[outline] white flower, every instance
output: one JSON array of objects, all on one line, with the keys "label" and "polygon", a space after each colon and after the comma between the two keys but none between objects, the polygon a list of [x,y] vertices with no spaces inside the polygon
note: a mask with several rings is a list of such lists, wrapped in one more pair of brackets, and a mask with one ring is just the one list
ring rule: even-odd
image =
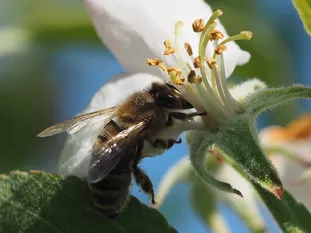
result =
[{"label": "white flower", "polygon": [[[157,75],[161,74],[155,70],[150,70],[145,64],[145,59],[153,57],[161,57],[163,53],[163,41],[168,40],[174,41],[174,29],[176,22],[182,21],[184,25],[184,34],[185,40],[193,46],[199,45],[199,35],[193,33],[192,28],[193,21],[198,18],[208,19],[213,13],[211,7],[202,0],[160,0],[156,1],[150,0],[134,0],[130,1],[126,0],[84,0],[85,5],[90,15],[99,36],[124,67],[126,71],[131,73],[138,72],[153,72]],[[227,76],[230,76],[236,65],[242,65],[249,61],[250,56],[249,53],[241,50],[234,42],[230,42],[225,56],[226,72]],[[174,61],[169,59],[164,60],[169,67],[175,66]],[[223,32],[226,38],[228,36],[223,26],[218,24],[219,30]],[[197,54],[197,47],[193,47],[194,54]]]},{"label": "white flower", "polygon": [[311,189],[311,177],[310,173],[311,161],[311,116],[309,113],[298,118],[287,126],[286,127],[272,126],[265,129],[260,133],[261,141],[266,152],[279,172],[282,181],[286,189],[295,196],[295,198],[303,203],[307,208],[311,209],[311,201],[310,197]]},{"label": "white flower", "polygon": [[[183,39],[193,46],[193,53],[202,52],[206,55],[212,56],[216,42],[198,46],[200,35],[192,32],[192,23],[198,17],[206,18],[215,17],[210,8],[204,1],[200,0],[185,1],[173,0],[160,1],[142,0],[131,1],[123,0],[83,0],[99,36],[128,72],[134,74],[120,78],[114,78],[97,92],[90,104],[82,113],[86,113],[116,105],[129,94],[142,89],[155,80],[169,79],[157,69],[152,69],[146,65],[146,58],[151,57],[161,57],[163,53],[163,41],[169,39]],[[250,57],[249,53],[243,51],[235,44],[234,40],[250,36],[247,32],[222,42],[228,47],[224,55],[216,56],[216,64],[211,65],[216,73],[220,70],[219,77],[216,77],[217,85],[208,93],[212,98],[208,100],[219,114],[215,119],[222,119],[227,116],[222,104],[229,105],[231,113],[234,107],[240,108],[238,103],[229,93],[225,99],[219,98],[217,86],[220,80],[223,89],[228,93],[225,80],[233,71],[236,65],[241,65],[247,62]],[[81,176],[86,176],[88,164],[90,159],[89,152],[95,139],[98,126],[94,125],[74,135],[68,136],[60,161],[60,173],[67,175],[71,174]],[[194,83],[185,84],[178,87],[195,106],[198,101],[197,110],[204,110],[200,93]],[[166,56],[163,60],[167,66],[176,65],[176,59]],[[179,19],[183,22],[184,37],[179,37],[180,22],[176,24]],[[174,72],[168,76],[175,85],[178,74],[174,76]],[[188,88],[194,85],[195,95],[191,96]],[[217,23],[218,29],[227,35],[222,25]],[[208,29],[214,29],[216,23],[212,22]],[[183,131],[175,131],[173,136],[177,136]],[[204,80],[204,85],[212,80]],[[172,132],[163,132],[164,135]],[[217,10],[216,14],[221,13]],[[176,49],[178,53],[178,45]],[[233,103],[232,107],[229,103]]]}]

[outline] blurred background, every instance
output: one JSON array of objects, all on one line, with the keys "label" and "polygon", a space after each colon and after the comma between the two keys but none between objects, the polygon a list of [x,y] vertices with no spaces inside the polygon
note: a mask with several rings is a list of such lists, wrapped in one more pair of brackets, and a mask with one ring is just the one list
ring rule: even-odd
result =
[{"label": "blurred background", "polygon": [[[4,173],[17,169],[21,170],[38,169],[50,172],[57,172],[57,163],[63,144],[64,135],[44,139],[36,138],[37,134],[48,126],[71,117],[82,111],[96,91],[110,78],[125,71],[123,69],[100,41],[97,36],[84,9],[81,1],[73,0],[26,0],[0,1],[0,105],[1,109],[0,120],[1,124],[0,145],[1,150],[0,163],[0,172]],[[295,82],[311,85],[310,73],[311,43],[290,0],[207,0],[214,9],[221,8],[225,13],[221,19],[230,35],[245,30],[251,30],[254,34],[253,40],[241,44],[242,48],[250,52],[252,56],[250,63],[235,70],[233,81],[239,81],[256,76],[271,86],[287,85]],[[193,232],[209,232],[203,223],[192,211],[189,202],[188,186],[176,185],[160,210],[180,233]],[[187,153],[186,144],[176,146],[163,156],[142,163],[142,167],[147,171],[156,187],[167,169]],[[259,127],[272,124],[285,124],[301,113],[311,109],[310,102],[304,101],[291,104],[264,115],[259,119]],[[248,232],[239,219],[224,204],[219,206],[234,232]],[[280,232],[276,226],[267,214],[266,216],[271,232]],[[134,187],[134,194],[146,203],[148,198]]]}]

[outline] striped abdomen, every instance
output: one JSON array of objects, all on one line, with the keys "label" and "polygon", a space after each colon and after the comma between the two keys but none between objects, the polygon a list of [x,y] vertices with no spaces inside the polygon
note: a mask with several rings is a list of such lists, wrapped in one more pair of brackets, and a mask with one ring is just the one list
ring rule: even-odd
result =
[{"label": "striped abdomen", "polygon": [[[95,206],[107,217],[112,218],[116,217],[119,212],[121,212],[124,207],[126,207],[131,181],[131,174],[132,176],[131,166],[133,158],[133,153],[129,150],[128,154],[121,159],[108,175],[98,182],[90,185]],[[121,131],[120,127],[113,121],[109,122],[101,132],[93,146],[96,147],[104,147],[107,141],[117,134]]]},{"label": "striped abdomen", "polygon": [[111,171],[112,172],[99,182],[95,184],[90,184],[91,192],[92,190],[93,201],[96,207],[107,217],[112,218],[116,217],[119,212],[121,212],[124,207],[126,207],[127,201],[129,194],[129,190],[131,182],[131,178],[130,161],[125,161],[129,159],[127,158],[123,161],[121,160],[117,166]]}]

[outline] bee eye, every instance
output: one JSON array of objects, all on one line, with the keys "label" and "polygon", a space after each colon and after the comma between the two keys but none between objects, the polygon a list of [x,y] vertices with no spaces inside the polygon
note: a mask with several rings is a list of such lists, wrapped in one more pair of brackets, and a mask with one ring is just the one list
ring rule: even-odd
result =
[{"label": "bee eye", "polygon": [[168,94],[164,92],[158,92],[156,96],[156,101],[163,106],[167,108],[180,108],[180,103],[176,97],[170,94]]}]

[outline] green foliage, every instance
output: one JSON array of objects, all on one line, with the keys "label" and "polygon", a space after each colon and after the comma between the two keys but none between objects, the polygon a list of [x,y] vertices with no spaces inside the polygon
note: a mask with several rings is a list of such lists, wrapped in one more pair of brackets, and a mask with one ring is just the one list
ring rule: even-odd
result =
[{"label": "green foliage", "polygon": [[198,175],[209,184],[228,192],[239,194],[239,190],[232,188],[231,185],[217,180],[205,169],[205,156],[207,149],[211,148],[211,146],[215,144],[235,161],[240,168],[253,180],[276,195],[280,195],[277,192],[282,189],[282,185],[276,171],[264,154],[258,144],[255,134],[253,134],[253,124],[250,124],[251,120],[248,116],[243,114],[232,119],[215,134],[208,132],[203,136],[199,135],[192,142],[190,145],[190,150],[191,152],[190,157],[193,165]]},{"label": "green foliage", "polygon": [[11,172],[8,176],[4,175],[0,175],[0,231],[3,233],[29,232],[34,233],[39,232],[54,233],[67,232],[65,233],[106,232],[116,233],[135,232],[176,232],[167,222],[161,214],[156,210],[148,207],[141,203],[135,198],[131,196],[127,209],[114,221],[105,218],[93,207],[90,192],[87,183],[76,177],[63,178],[62,176],[34,171],[28,173],[15,171],[17,172]]},{"label": "green foliage", "polygon": [[285,190],[282,200],[278,200],[270,193],[260,187],[256,184],[253,184],[256,188],[262,199],[282,230],[287,233],[292,233],[303,232],[307,233],[311,232],[311,214],[304,205],[296,201],[292,195]]},{"label": "green foliage", "polygon": [[304,25],[304,27],[308,34],[311,35],[311,0],[293,0],[293,3],[298,12],[301,19]]},{"label": "green foliage", "polygon": [[305,98],[311,98],[311,88],[298,85],[288,87],[267,89],[258,91],[248,97],[245,102],[245,113],[239,115],[232,118],[215,133],[208,132],[204,133],[192,134],[191,141],[189,139],[191,152],[190,156],[193,167],[200,178],[207,183],[227,192],[238,193],[231,185],[217,180],[213,176],[206,168],[206,152],[215,145],[223,151],[227,158],[226,161],[237,169],[242,174],[250,178],[262,198],[280,226],[286,232],[308,232],[311,228],[311,216],[307,209],[296,201],[292,196],[285,191],[283,197],[283,187],[276,170],[266,156],[261,148],[257,137],[258,133],[255,127],[255,119],[257,115],[266,110],[283,104],[294,99]]},{"label": "green foliage", "polygon": [[258,91],[253,95],[251,95],[247,98],[245,102],[246,108],[246,112],[251,115],[256,116],[260,113],[266,110],[276,107],[292,100],[303,98],[311,98],[311,88],[300,85],[294,85],[289,87],[273,88],[266,89]]}]

